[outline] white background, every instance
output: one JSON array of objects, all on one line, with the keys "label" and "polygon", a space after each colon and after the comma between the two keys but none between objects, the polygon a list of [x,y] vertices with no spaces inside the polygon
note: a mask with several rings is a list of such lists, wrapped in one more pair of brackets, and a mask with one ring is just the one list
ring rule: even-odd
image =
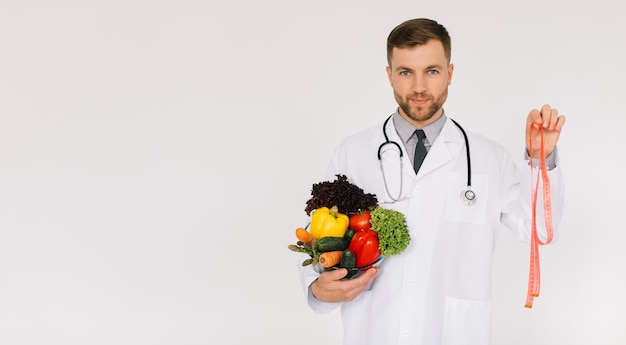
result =
[{"label": "white background", "polygon": [[406,18],[431,17],[443,23],[452,34],[455,71],[445,111],[470,130],[490,136],[521,158],[525,117],[530,109],[549,103],[569,117],[559,144],[567,187],[567,216],[564,235],[552,247],[542,247],[542,292],[533,309],[524,308],[528,267],[528,248],[503,229],[495,252],[493,344],[624,344],[626,340],[624,185],[625,110],[626,6],[621,0],[577,1],[348,1],[16,1],[0,0],[0,344],[340,344],[340,314],[315,315],[305,306],[296,268],[296,255],[286,249],[295,239],[293,230],[302,224],[311,186],[323,177],[331,150],[344,136],[376,124],[396,109],[385,71],[385,40],[390,30]]}]

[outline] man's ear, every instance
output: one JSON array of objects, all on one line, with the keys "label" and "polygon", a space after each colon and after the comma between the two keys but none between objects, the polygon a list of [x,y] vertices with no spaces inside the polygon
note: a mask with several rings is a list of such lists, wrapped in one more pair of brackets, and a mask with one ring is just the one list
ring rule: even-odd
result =
[{"label": "man's ear", "polygon": [[449,76],[448,79],[448,86],[451,85],[453,74],[454,68],[454,64],[449,64],[448,69]]}]

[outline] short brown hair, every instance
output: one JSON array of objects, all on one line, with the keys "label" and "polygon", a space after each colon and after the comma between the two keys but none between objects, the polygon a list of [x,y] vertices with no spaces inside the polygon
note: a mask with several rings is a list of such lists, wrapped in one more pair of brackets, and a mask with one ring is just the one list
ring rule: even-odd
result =
[{"label": "short brown hair", "polygon": [[446,57],[450,63],[451,57],[451,40],[447,30],[444,26],[431,19],[422,18],[418,18],[405,21],[394,28],[389,35],[387,41],[387,55],[388,63],[390,64],[393,48],[411,48],[416,46],[425,44],[432,39],[438,40],[442,43]]}]

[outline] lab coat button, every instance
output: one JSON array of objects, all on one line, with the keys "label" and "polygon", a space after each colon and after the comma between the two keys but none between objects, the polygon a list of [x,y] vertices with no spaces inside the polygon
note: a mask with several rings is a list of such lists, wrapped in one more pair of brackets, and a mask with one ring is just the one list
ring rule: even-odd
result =
[{"label": "lab coat button", "polygon": [[409,336],[408,335],[408,331],[406,330],[404,331],[403,331],[402,335],[405,337]]}]

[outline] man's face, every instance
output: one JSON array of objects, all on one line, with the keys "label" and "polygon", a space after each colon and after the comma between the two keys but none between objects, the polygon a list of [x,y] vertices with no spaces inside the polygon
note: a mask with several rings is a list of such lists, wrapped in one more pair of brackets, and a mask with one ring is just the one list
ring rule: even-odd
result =
[{"label": "man's face", "polygon": [[447,98],[448,88],[451,82],[454,66],[448,62],[441,42],[437,40],[429,40],[426,44],[409,48],[394,48],[387,71],[388,77],[394,92],[395,98],[399,106],[401,115],[418,127],[421,128],[437,120],[443,112],[442,107]]}]

